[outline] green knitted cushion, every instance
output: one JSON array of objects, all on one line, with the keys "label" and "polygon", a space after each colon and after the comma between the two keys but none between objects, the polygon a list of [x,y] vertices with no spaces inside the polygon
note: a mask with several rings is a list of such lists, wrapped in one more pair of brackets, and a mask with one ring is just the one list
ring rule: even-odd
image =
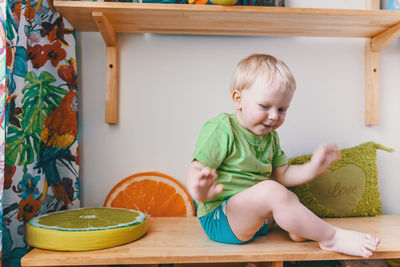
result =
[{"label": "green knitted cushion", "polygon": [[[319,217],[339,217],[370,216],[383,214],[379,195],[378,180],[378,173],[376,161],[376,150],[381,149],[390,152],[394,150],[372,142],[368,142],[354,147],[341,150],[342,159],[334,163],[327,172],[319,176],[309,183],[296,187],[290,188],[299,198],[301,202]],[[304,163],[310,160],[312,155],[306,155],[289,159],[289,164],[295,165]]]}]

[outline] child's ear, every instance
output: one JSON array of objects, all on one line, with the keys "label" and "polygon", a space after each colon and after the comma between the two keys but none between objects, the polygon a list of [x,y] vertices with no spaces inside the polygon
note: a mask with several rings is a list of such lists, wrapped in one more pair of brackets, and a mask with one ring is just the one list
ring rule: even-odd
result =
[{"label": "child's ear", "polygon": [[232,93],[232,97],[235,109],[237,110],[241,110],[241,92],[238,90],[234,90]]}]

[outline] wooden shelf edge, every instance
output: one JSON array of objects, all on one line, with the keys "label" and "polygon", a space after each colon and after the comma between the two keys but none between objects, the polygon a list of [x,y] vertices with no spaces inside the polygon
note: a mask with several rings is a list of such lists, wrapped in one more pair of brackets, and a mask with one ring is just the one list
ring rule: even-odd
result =
[{"label": "wooden shelf edge", "polygon": [[[70,22],[79,31],[97,31],[97,27],[91,18],[92,11],[101,11],[109,16],[110,21],[116,32],[138,33],[136,32],[179,34],[203,34],[244,35],[275,35],[298,36],[324,36],[347,37],[373,37],[394,25],[400,23],[400,12],[384,10],[357,10],[335,9],[303,8],[256,6],[230,6],[206,5],[137,3],[109,2],[68,1],[55,1],[55,6]],[[151,21],[145,19],[151,16]]]},{"label": "wooden shelf edge", "polygon": [[174,10],[186,10],[209,11],[239,11],[241,12],[246,11],[254,13],[254,12],[283,13],[298,13],[309,14],[313,13],[320,14],[328,14],[361,15],[366,15],[385,16],[390,15],[399,16],[399,11],[388,10],[358,9],[341,9],[319,8],[309,8],[287,7],[256,6],[234,6],[212,5],[202,5],[180,4],[170,4],[148,3],[113,2],[103,2],[81,1],[70,1],[56,0],[54,3],[55,7],[84,8],[99,9],[103,8],[108,9],[142,9],[163,10],[167,9]]}]

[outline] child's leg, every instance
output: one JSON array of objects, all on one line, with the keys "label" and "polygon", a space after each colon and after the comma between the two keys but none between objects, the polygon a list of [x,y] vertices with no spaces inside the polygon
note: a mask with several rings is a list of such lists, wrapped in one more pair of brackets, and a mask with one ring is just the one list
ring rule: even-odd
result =
[{"label": "child's leg", "polygon": [[302,242],[307,240],[307,239],[299,235],[292,233],[289,232],[289,234],[288,232],[289,236],[293,241],[298,242]]},{"label": "child's leg", "polygon": [[368,257],[372,255],[372,251],[376,250],[379,240],[373,236],[353,231],[349,231],[337,228],[320,219],[314,214],[299,202],[297,196],[278,183],[272,180],[268,180],[260,183],[230,198],[227,204],[226,213],[229,223],[233,232],[239,240],[246,241],[252,238],[264,222],[268,215],[272,213],[275,220],[278,225],[285,230],[303,237],[309,239],[319,242],[321,248],[328,250],[357,256]]}]

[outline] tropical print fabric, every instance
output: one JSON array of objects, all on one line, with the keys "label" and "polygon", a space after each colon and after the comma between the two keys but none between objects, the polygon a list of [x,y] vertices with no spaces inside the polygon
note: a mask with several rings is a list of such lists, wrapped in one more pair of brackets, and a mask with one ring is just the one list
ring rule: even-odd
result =
[{"label": "tropical print fabric", "polygon": [[[5,85],[6,81],[5,77],[6,61],[6,51],[5,46],[6,48],[5,29],[5,22],[6,0],[0,0],[0,37],[1,35],[0,44],[0,226],[2,219],[2,200],[4,181],[4,157],[5,135],[5,126],[4,122],[5,110]],[[2,236],[2,231],[0,227],[0,240]],[[1,243],[0,245],[0,258],[1,256]]]},{"label": "tropical print fabric", "polygon": [[20,266],[20,259],[31,248],[24,242],[24,224],[36,215],[47,213],[58,210],[79,207],[79,181],[78,130],[77,113],[78,109],[77,88],[77,79],[74,31],[71,26],[55,9],[51,1],[7,0],[6,11],[6,74],[7,79],[5,105],[6,144],[5,149],[2,244],[2,266]]}]

